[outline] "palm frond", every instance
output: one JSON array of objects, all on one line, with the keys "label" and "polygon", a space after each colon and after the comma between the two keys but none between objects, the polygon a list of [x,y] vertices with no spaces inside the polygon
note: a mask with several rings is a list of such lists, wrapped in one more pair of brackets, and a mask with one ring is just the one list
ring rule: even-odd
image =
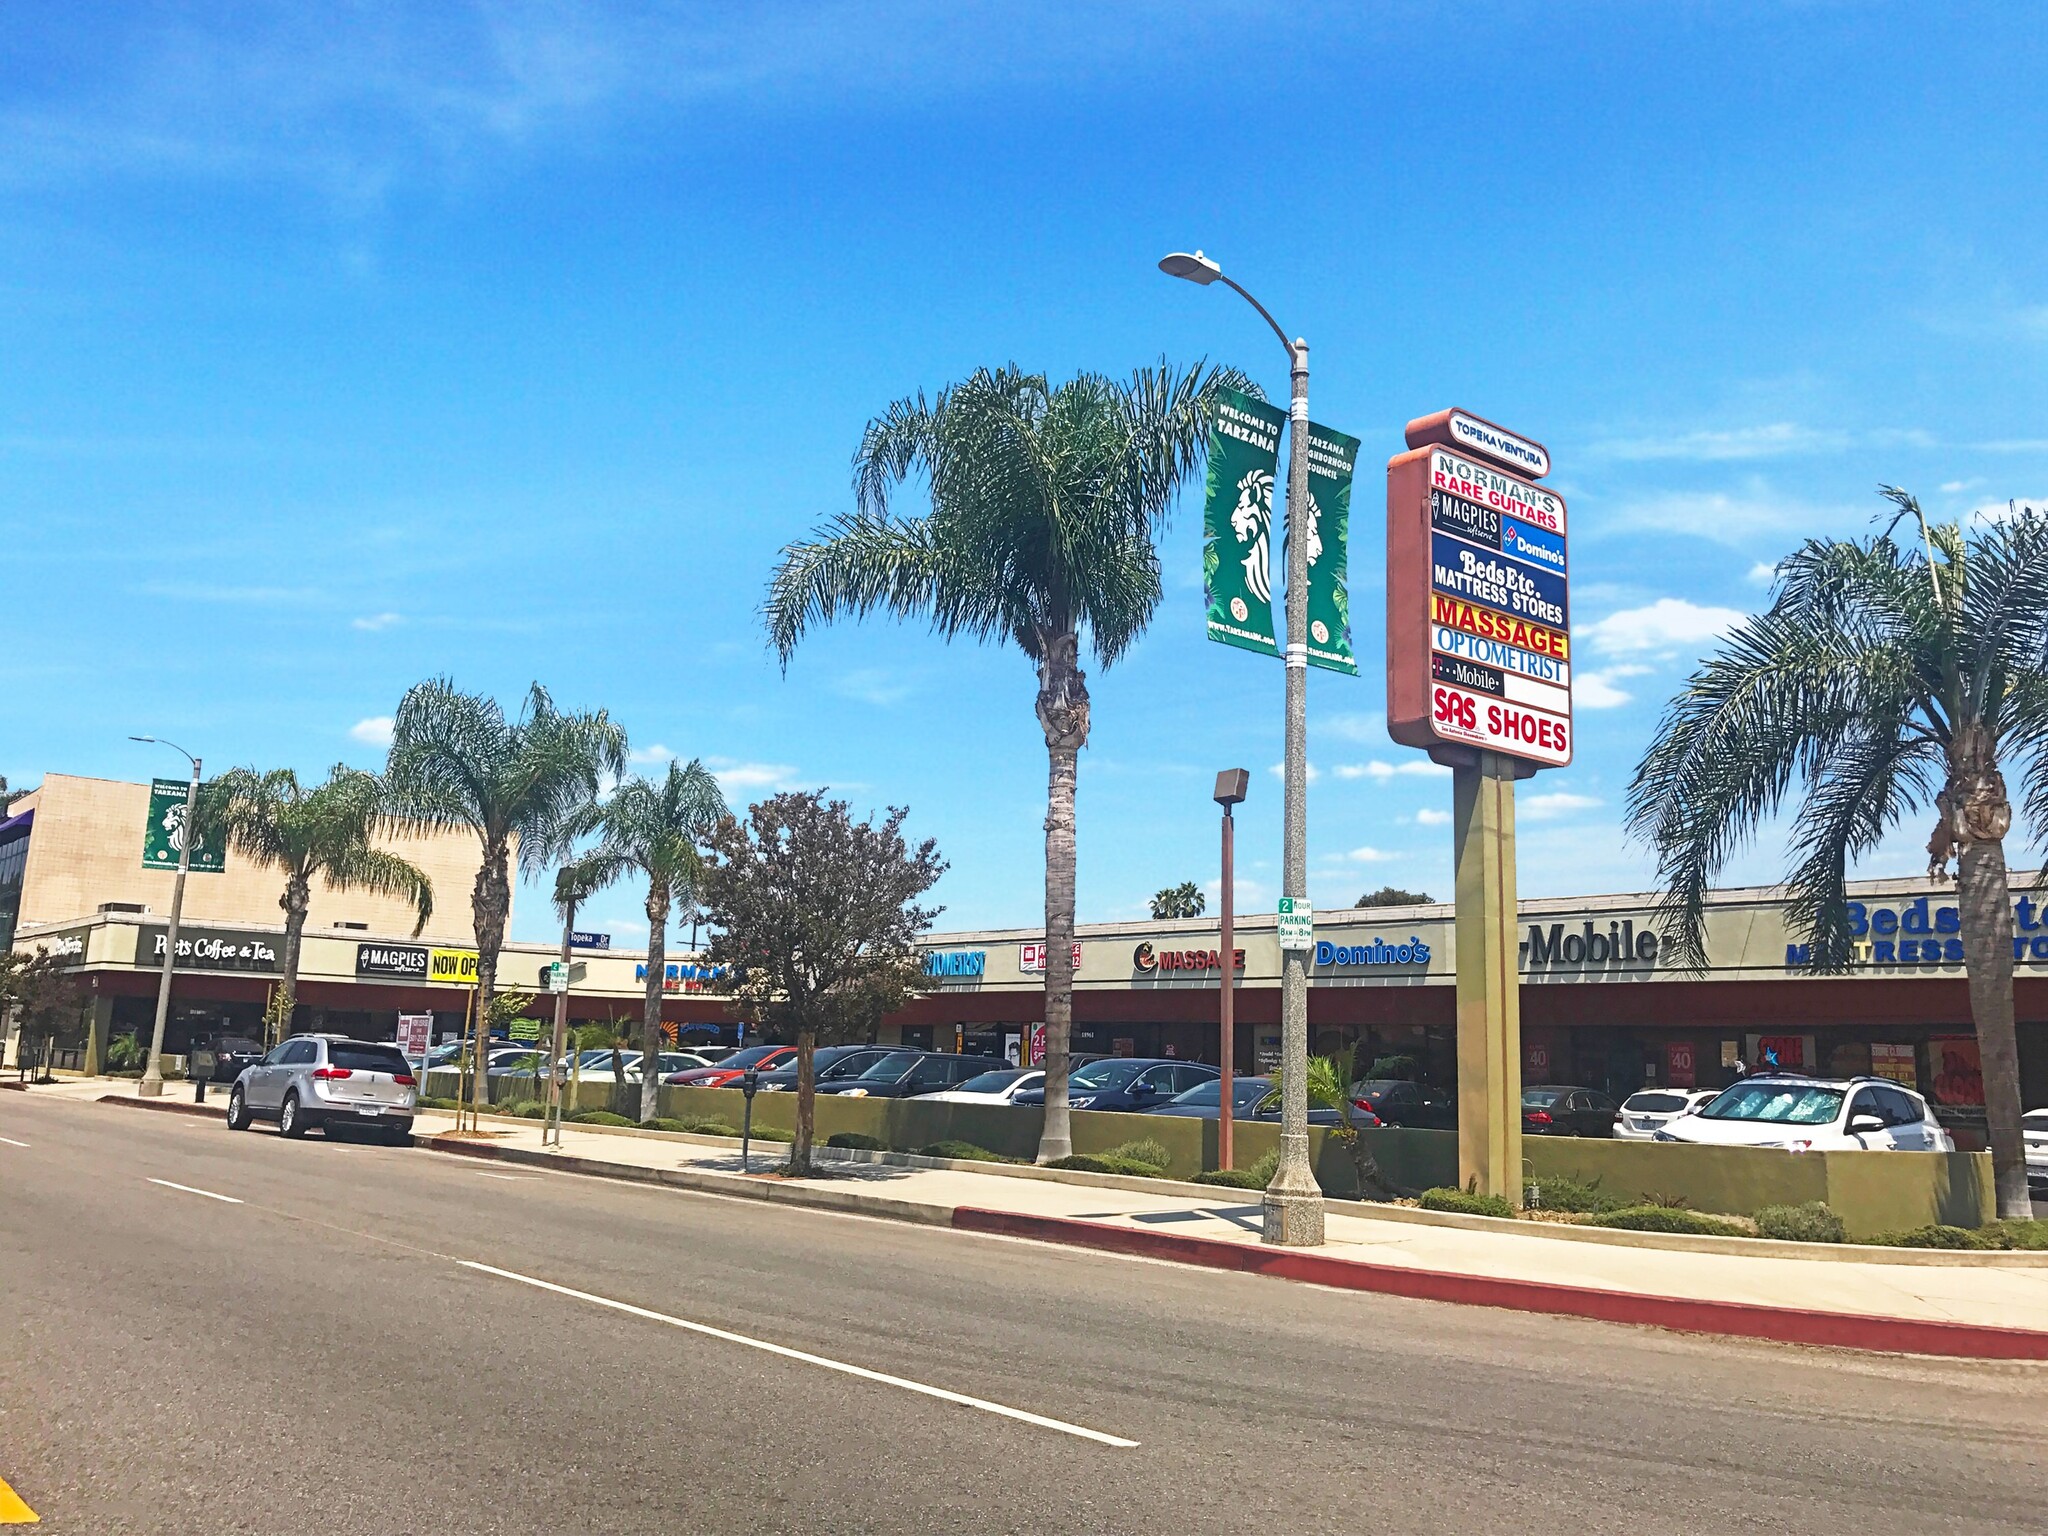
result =
[{"label": "palm frond", "polygon": [[435,912],[431,879],[419,867],[396,854],[372,847],[357,845],[340,852],[326,863],[324,873],[330,885],[337,890],[359,890],[370,894],[403,900],[412,905],[417,916],[413,934],[418,935]]}]

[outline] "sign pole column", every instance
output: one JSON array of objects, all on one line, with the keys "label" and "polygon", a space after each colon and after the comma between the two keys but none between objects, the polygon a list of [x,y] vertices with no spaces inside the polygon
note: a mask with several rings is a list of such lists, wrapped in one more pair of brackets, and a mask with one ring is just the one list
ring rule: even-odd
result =
[{"label": "sign pole column", "polygon": [[1522,1126],[1520,1100],[1519,954],[1517,944],[1513,760],[1495,752],[1477,751],[1453,770],[1459,1157],[1459,1184],[1522,1206]]},{"label": "sign pole column", "polygon": [[179,859],[165,941],[165,950],[153,1023],[151,1048],[138,1089],[139,1097],[159,1097],[163,1094],[162,1058],[185,890],[196,829],[196,803],[201,776],[200,758],[191,757],[191,770],[179,840]]}]

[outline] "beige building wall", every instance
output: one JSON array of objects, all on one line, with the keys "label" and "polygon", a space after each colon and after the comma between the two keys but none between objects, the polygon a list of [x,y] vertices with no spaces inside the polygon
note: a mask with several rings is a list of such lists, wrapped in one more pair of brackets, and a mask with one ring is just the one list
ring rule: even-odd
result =
[{"label": "beige building wall", "polygon": [[[103,902],[139,903],[160,919],[169,916],[175,874],[142,866],[142,844],[150,797],[150,784],[52,774],[11,809],[36,811],[25,870],[19,925],[65,922],[93,915]],[[481,860],[480,844],[473,832],[433,832],[420,838],[379,839],[379,843],[423,868],[433,885],[435,912],[422,937],[465,945],[472,941],[471,893]],[[230,848],[224,872],[188,876],[184,913],[186,921],[274,926],[282,924],[283,873],[255,865]],[[306,926],[309,936],[342,921],[365,923],[374,935],[410,934],[416,916],[407,902],[354,891],[335,893],[324,880],[315,883]]]}]

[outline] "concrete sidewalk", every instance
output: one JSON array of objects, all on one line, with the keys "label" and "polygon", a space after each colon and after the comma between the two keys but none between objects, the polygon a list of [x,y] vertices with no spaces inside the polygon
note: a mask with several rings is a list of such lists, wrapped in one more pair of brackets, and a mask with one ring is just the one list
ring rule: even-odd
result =
[{"label": "concrete sidewalk", "polygon": [[[487,1117],[482,1140],[448,1139],[453,1116],[425,1111],[414,1123],[419,1143],[436,1151],[556,1167],[562,1171],[642,1180],[718,1194],[841,1210],[1278,1276],[1334,1286],[1708,1332],[1914,1353],[2048,1360],[2048,1255],[1915,1255],[1908,1264],[1860,1258],[1851,1250],[1815,1248],[1812,1257],[1781,1257],[1729,1242],[1727,1251],[1682,1251],[1618,1242],[1580,1242],[1502,1230],[1420,1223],[1347,1202],[1330,1202],[1324,1248],[1286,1251],[1262,1244],[1259,1201],[1229,1190],[1204,1199],[1175,1184],[1161,1191],[868,1162],[834,1162],[825,1176],[795,1181],[779,1176],[787,1151],[776,1143],[756,1143],[752,1175],[742,1174],[737,1142],[568,1127],[560,1149],[542,1147],[538,1123]],[[106,1081],[39,1088],[39,1094],[84,1099],[128,1095]],[[180,1105],[168,1098],[157,1104],[193,1111],[188,1088]]]}]

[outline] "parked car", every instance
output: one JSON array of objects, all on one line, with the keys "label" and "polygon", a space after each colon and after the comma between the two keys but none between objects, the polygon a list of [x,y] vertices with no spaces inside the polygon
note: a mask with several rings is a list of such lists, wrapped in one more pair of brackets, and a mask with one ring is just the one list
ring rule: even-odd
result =
[{"label": "parked car", "polygon": [[1652,1140],[1656,1131],[1681,1116],[1692,1112],[1716,1097],[1719,1089],[1656,1088],[1639,1090],[1623,1101],[1612,1131],[1614,1139],[1644,1141]]},{"label": "parked car", "polygon": [[989,1070],[993,1058],[948,1054],[909,1049],[890,1051],[853,1077],[820,1087],[819,1092],[848,1097],[907,1098],[952,1088]]},{"label": "parked car", "polygon": [[[614,1081],[612,1051],[583,1052],[585,1059],[580,1070],[580,1080],[584,1083],[608,1084]],[[677,1074],[698,1070],[709,1065],[692,1053],[672,1051],[662,1051],[657,1070],[664,1074]],[[641,1081],[642,1053],[636,1050],[620,1051],[620,1061],[626,1082],[634,1085]]]},{"label": "parked car", "polygon": [[208,1080],[211,1084],[231,1084],[249,1067],[261,1061],[265,1053],[260,1041],[245,1037],[224,1036],[212,1042],[209,1047],[213,1055],[213,1068]]},{"label": "parked car", "polygon": [[[848,1079],[890,1052],[888,1047],[854,1045],[817,1048],[814,1053],[814,1080],[820,1084]],[[793,1054],[788,1060],[769,1070],[757,1074],[757,1090],[765,1092],[796,1091],[799,1065]]]},{"label": "parked car", "polygon": [[1457,1109],[1455,1097],[1445,1090],[1411,1081],[1366,1079],[1353,1084],[1351,1090],[1354,1103],[1363,1103],[1386,1125],[1432,1129],[1456,1129]]},{"label": "parked car", "polygon": [[1674,1119],[1654,1133],[1655,1141],[1785,1148],[1789,1150],[1953,1150],[1953,1141],[1919,1094],[1887,1079],[1867,1077],[1827,1080],[1788,1073],[1757,1074],[1737,1082],[1692,1113]]},{"label": "parked car", "polygon": [[2023,1131],[2026,1162],[2030,1192],[2037,1199],[2048,1198],[2048,1108],[2027,1111],[2023,1118]]},{"label": "parked car", "polygon": [[288,1039],[243,1073],[230,1091],[227,1120],[230,1130],[246,1130],[254,1119],[275,1120],[282,1135],[297,1138],[313,1127],[346,1124],[378,1132],[393,1142],[402,1143],[411,1135],[416,1085],[409,1062],[392,1042],[364,1042],[333,1035],[308,1035]]},{"label": "parked car", "polygon": [[737,1078],[748,1069],[764,1071],[786,1064],[794,1064],[797,1054],[794,1047],[762,1045],[737,1051],[714,1064],[678,1071],[662,1079],[669,1085],[707,1087],[734,1086]]},{"label": "parked car", "polygon": [[922,1095],[927,1101],[1007,1105],[1015,1103],[1019,1093],[1042,1089],[1044,1073],[1042,1069],[1013,1068],[1005,1066],[967,1079],[953,1088]]},{"label": "parked car", "polygon": [[[1281,1117],[1281,1097],[1276,1085],[1266,1077],[1234,1077],[1231,1096],[1233,1120],[1277,1123]],[[1205,1119],[1221,1119],[1221,1074],[1143,1112],[1148,1114]],[[1340,1123],[1340,1115],[1333,1106],[1310,1105],[1307,1118],[1310,1125],[1332,1126]],[[1352,1123],[1362,1129],[1377,1128],[1383,1123],[1371,1108],[1354,1100],[1351,1117]]]},{"label": "parked car", "polygon": [[[1142,1111],[1163,1103],[1200,1084],[1220,1077],[1219,1069],[1202,1063],[1160,1058],[1102,1058],[1071,1071],[1069,1079],[1069,1103],[1071,1108],[1107,1111]],[[1043,1087],[1018,1094],[1016,1104],[1044,1104],[1044,1091]]]},{"label": "parked car", "polygon": [[1567,1085],[1525,1085],[1522,1096],[1524,1134],[1608,1138],[1613,1136],[1619,1108],[1607,1095],[1591,1089]]}]

